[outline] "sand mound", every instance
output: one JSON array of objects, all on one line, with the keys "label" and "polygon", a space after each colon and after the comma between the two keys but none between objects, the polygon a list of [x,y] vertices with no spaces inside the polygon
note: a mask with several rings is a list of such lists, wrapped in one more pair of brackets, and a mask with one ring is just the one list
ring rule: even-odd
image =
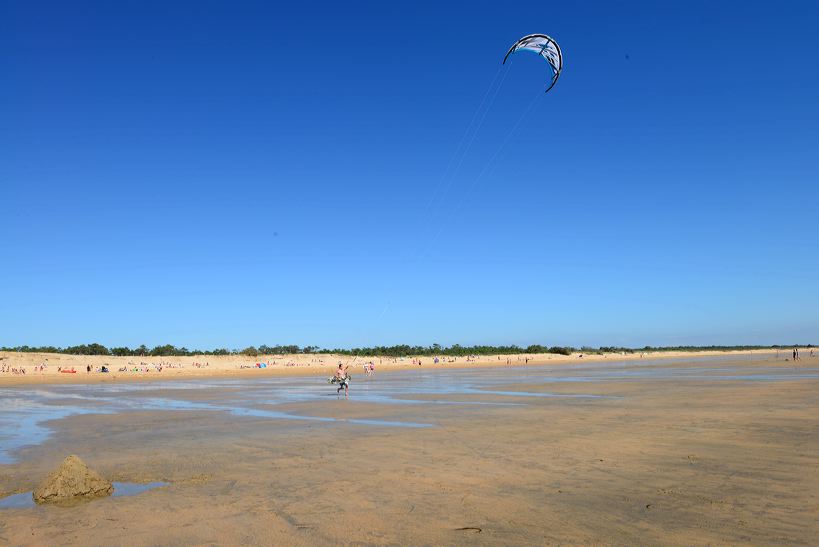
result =
[{"label": "sand mound", "polygon": [[32,494],[36,503],[44,503],[67,500],[78,497],[93,497],[110,495],[113,491],[113,485],[95,472],[89,469],[86,465],[78,456],[70,455],[62,463],[59,468],[44,480]]}]

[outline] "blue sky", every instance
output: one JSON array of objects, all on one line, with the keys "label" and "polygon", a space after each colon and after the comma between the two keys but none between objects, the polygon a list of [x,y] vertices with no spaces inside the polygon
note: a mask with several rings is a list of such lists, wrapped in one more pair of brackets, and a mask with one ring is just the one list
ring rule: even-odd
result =
[{"label": "blue sky", "polygon": [[[0,7],[0,345],[102,343],[108,345],[171,344],[203,348],[285,343],[339,347],[400,343],[423,344],[673,345],[815,342],[819,339],[819,71],[819,10],[814,2],[600,2],[531,4],[408,2],[339,3],[203,2],[11,2]],[[551,34],[562,46],[566,68],[557,86],[544,96],[547,68],[536,56],[522,54],[499,66],[508,46],[529,32]]]}]

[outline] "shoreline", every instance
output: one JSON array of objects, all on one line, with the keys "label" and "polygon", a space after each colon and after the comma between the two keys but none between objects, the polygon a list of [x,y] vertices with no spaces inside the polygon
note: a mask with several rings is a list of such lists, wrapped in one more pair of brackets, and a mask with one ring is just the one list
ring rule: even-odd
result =
[{"label": "shoreline", "polygon": [[[570,365],[588,362],[592,363],[691,358],[704,358],[718,356],[747,356],[776,355],[776,350],[760,349],[754,350],[700,351],[669,351],[638,353],[583,354],[578,352],[567,356],[558,354],[520,354],[467,357],[443,357],[437,365],[432,357],[389,358],[369,356],[355,357],[331,354],[264,355],[253,358],[238,355],[220,356],[143,357],[93,356],[41,353],[0,352],[0,370],[9,370],[0,374],[0,387],[58,384],[85,384],[231,378],[255,378],[332,375],[339,362],[349,366],[351,375],[361,375],[364,363],[374,362],[376,374],[393,371],[420,369],[462,369],[557,365]],[[780,360],[791,362],[790,351],[780,351]],[[104,364],[110,369],[108,373],[94,372]],[[14,374],[11,369],[26,369],[26,374]],[[73,369],[76,373],[62,373],[57,370],[66,368]],[[267,363],[266,368],[257,368],[255,363]],[[86,366],[91,366],[92,372],[86,372]],[[45,370],[39,371],[40,365],[45,365]]]}]

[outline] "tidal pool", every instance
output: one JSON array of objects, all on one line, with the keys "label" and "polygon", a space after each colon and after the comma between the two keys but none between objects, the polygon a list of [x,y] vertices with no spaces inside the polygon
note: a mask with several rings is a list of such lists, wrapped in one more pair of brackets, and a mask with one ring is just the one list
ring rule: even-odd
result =
[{"label": "tidal pool", "polygon": [[[170,483],[158,481],[159,482],[143,483],[114,482],[114,491],[111,497],[120,497],[137,495],[146,491],[168,485]],[[34,501],[32,492],[26,492],[24,493],[14,494],[0,499],[0,509],[8,509],[31,508],[38,506]]]}]

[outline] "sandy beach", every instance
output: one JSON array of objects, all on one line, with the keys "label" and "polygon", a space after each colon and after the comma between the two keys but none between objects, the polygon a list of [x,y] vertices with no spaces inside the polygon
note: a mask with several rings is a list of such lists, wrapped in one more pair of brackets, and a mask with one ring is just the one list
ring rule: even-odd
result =
[{"label": "sandy beach", "polygon": [[[352,356],[328,354],[260,355],[254,358],[238,355],[218,356],[210,355],[171,357],[150,357],[90,356],[44,353],[0,352],[0,386],[45,383],[86,383],[136,381],[179,378],[262,377],[296,375],[332,375],[339,362],[348,367],[351,374],[363,374],[363,363],[373,363],[377,372],[381,371],[435,368],[439,369],[537,365],[552,365],[588,362],[617,362],[637,359],[648,360],[735,355],[739,357],[778,355],[783,361],[791,356],[788,350],[774,351],[768,349],[745,351],[702,351],[692,352],[672,351],[633,353],[586,354],[578,352],[571,355],[549,354],[522,354],[458,357],[441,356],[436,363],[434,358],[429,356],[396,358],[372,356]],[[104,365],[110,370],[107,374],[98,372]],[[264,362],[265,368],[257,367]]]},{"label": "sandy beach", "polygon": [[93,545],[128,544],[455,544],[518,545],[543,544],[812,544],[819,533],[819,424],[816,413],[819,384],[819,358],[789,363],[772,355],[744,354],[616,361],[567,359],[536,366],[437,369],[424,364],[353,382],[350,400],[339,399],[320,377],[290,376],[224,376],[166,383],[164,375],[149,382],[72,385],[41,383],[2,388],[4,397],[19,402],[3,409],[3,418],[36,416],[48,433],[9,452],[0,470],[0,496],[27,492],[68,454],[76,453],[110,480],[143,483],[164,481],[169,484],[132,497],[106,498],[68,508],[48,506],[0,510],[0,544],[41,545],[59,536],[61,544]]}]

